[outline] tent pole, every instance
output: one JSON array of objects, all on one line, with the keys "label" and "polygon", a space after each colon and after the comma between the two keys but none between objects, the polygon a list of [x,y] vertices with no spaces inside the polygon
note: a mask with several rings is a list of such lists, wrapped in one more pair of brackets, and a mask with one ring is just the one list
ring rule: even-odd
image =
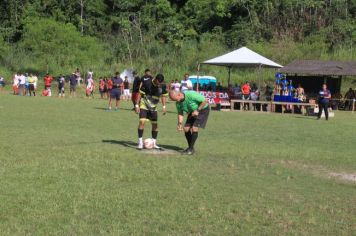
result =
[{"label": "tent pole", "polygon": [[197,70],[197,86],[196,89],[198,93],[199,91],[199,82],[200,68],[200,63],[198,63]]},{"label": "tent pole", "polygon": [[229,66],[228,77],[228,85],[227,86],[231,85],[230,84],[231,74],[231,66]]}]

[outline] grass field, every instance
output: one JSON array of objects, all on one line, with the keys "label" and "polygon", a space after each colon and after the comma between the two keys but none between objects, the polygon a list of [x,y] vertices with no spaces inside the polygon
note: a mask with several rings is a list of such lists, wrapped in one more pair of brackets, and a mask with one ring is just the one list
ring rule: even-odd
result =
[{"label": "grass field", "polygon": [[[107,101],[96,99],[63,99],[43,97],[21,97],[0,93],[0,235],[220,235],[356,235],[356,182],[342,178],[356,174],[356,114],[339,112],[328,122],[298,115],[216,112],[211,112],[206,130],[200,132],[196,147],[196,156],[189,157],[178,154],[164,154],[156,155],[133,149],[137,139],[137,115],[130,111],[131,103],[124,102],[120,111],[105,112]],[[173,103],[169,103],[169,114],[160,117],[159,144],[170,149],[177,150],[186,146],[184,136],[175,130],[176,118]],[[145,137],[150,137],[150,128],[146,128]]]}]

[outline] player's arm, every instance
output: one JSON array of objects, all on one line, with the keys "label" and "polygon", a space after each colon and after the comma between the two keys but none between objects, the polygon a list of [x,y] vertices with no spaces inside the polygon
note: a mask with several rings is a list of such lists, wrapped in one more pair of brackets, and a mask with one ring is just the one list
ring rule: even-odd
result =
[{"label": "player's arm", "polygon": [[178,131],[182,131],[183,129],[183,125],[182,125],[184,117],[183,112],[179,112],[178,115],[177,129]]},{"label": "player's arm", "polygon": [[329,92],[327,97],[325,98],[330,99],[331,97],[331,93]]},{"label": "player's arm", "polygon": [[139,91],[137,95],[137,97],[135,103],[135,109],[136,113],[139,113],[140,111],[139,102],[140,104],[141,94],[143,91],[141,90],[142,86],[142,82],[140,82]]},{"label": "player's arm", "polygon": [[168,96],[164,95],[162,96],[161,97],[162,107],[163,115],[167,114],[166,113],[166,105],[167,97]]},{"label": "player's arm", "polygon": [[192,116],[198,116],[200,111],[204,108],[205,105],[206,107],[207,101],[203,96],[197,100],[199,101],[197,102],[200,102],[200,104],[197,109],[198,110],[196,110],[192,112]]}]

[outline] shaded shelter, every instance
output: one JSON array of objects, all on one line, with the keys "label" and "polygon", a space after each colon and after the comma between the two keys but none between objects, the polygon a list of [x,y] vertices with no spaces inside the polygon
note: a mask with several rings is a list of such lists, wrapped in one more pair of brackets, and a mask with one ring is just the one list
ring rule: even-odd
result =
[{"label": "shaded shelter", "polygon": [[231,68],[235,67],[238,68],[259,68],[260,72],[263,67],[268,68],[279,68],[283,67],[283,66],[245,47],[242,47],[238,49],[228,53],[209,60],[203,62],[203,64],[228,67],[229,74],[228,77],[228,84],[230,84],[231,74]]},{"label": "shaded shelter", "polygon": [[292,80],[294,85],[301,84],[307,94],[317,94],[321,87],[323,83],[326,83],[332,94],[340,93],[342,80],[347,76],[356,76],[356,61],[348,61],[344,62],[340,61],[332,61],[310,60],[296,60],[282,68],[281,71],[282,73],[286,74],[287,80]]}]

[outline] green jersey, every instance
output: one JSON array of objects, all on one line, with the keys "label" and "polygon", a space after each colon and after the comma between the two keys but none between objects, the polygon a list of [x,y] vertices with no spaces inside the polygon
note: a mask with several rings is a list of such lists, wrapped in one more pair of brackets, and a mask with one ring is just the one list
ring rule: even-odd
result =
[{"label": "green jersey", "polygon": [[[185,99],[182,101],[176,103],[176,105],[178,113],[187,112],[185,113],[190,113],[198,109],[199,105],[206,100],[205,97],[197,92],[193,91],[187,91],[183,94],[185,95]],[[206,104],[202,109],[206,108],[210,105]]]}]

